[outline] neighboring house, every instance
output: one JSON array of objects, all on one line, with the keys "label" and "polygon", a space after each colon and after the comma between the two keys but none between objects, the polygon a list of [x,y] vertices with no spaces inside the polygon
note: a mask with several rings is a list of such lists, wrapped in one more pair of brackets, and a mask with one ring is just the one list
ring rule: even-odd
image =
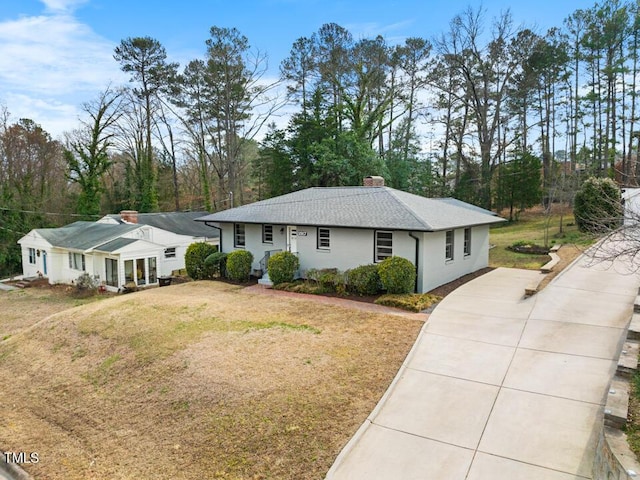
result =
[{"label": "neighboring house", "polygon": [[335,268],[345,270],[361,265],[380,262],[390,256],[404,257],[417,266],[417,292],[424,292],[487,266],[489,246],[489,225],[504,221],[491,212],[451,198],[441,199],[426,198],[386,187],[381,177],[366,177],[364,187],[311,188],[205,216],[197,220],[220,230],[220,248],[224,253],[243,248],[254,255],[253,268],[261,274],[270,255],[277,251],[287,250],[298,254],[301,276],[309,269]]},{"label": "neighboring house", "polygon": [[23,276],[27,277],[40,276],[48,277],[50,283],[73,283],[84,271],[95,277],[110,291],[117,291],[126,283],[133,282],[138,286],[158,285],[160,277],[171,275],[173,271],[185,268],[184,256],[187,248],[191,243],[203,241],[218,245],[218,234],[195,220],[207,212],[184,212],[140,214],[134,211],[124,211],[119,215],[109,215],[96,222],[79,221],[60,228],[34,229],[18,241],[22,249]]}]

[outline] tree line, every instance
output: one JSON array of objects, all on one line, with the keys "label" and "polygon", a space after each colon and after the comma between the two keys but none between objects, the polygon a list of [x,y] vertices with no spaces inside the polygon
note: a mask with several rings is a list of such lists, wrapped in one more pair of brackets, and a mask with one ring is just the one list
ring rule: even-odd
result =
[{"label": "tree line", "polygon": [[[545,33],[514,24],[509,11],[491,19],[483,9],[468,8],[453,18],[444,32],[430,38],[412,37],[393,45],[381,36],[357,39],[345,28],[332,22],[295,41],[279,68],[279,78],[269,80],[268,54],[251,46],[249,39],[235,28],[211,27],[202,57],[181,66],[171,61],[161,42],[149,37],[124,38],[114,50],[114,59],[130,77],[128,85],[109,85],[94,99],[83,105],[83,116],[78,128],[56,141],[34,120],[22,119],[12,123],[5,108],[0,123],[0,270],[5,273],[20,269],[14,241],[31,228],[60,225],[78,218],[95,219],[101,214],[129,208],[141,211],[194,210],[214,211],[312,186],[358,185],[365,175],[383,175],[390,186],[426,196],[453,196],[487,208],[518,210],[539,202],[556,200],[589,174],[612,177],[625,186],[636,184],[640,174],[637,157],[640,134],[637,124],[639,1],[606,0],[575,12]],[[285,125],[275,123],[283,116],[283,106],[291,113]]]}]

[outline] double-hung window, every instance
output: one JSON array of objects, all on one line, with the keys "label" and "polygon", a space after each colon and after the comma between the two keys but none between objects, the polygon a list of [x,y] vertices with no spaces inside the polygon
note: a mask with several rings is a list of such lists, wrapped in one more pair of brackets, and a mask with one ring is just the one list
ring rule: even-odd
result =
[{"label": "double-hung window", "polygon": [[85,256],[80,253],[69,252],[68,254],[69,264],[69,268],[75,270],[82,271],[86,271],[85,260]]},{"label": "double-hung window", "polygon": [[326,228],[317,228],[317,248],[326,250],[330,249],[330,229]]},{"label": "double-hung window", "polygon": [[29,260],[29,264],[35,265],[36,263],[36,249],[34,248],[29,248],[28,250]]},{"label": "double-hung window", "polygon": [[471,228],[465,228],[464,233],[464,256],[470,256],[471,254]]},{"label": "double-hung window", "polygon": [[234,247],[240,247],[244,248],[246,244],[245,235],[245,224],[240,224],[236,223],[238,224],[234,224]]},{"label": "double-hung window", "polygon": [[268,244],[272,244],[273,242],[273,225],[266,225],[266,224],[262,226],[262,242]]},{"label": "double-hung window", "polygon": [[445,260],[450,261],[454,260],[454,230],[450,230],[445,232]]},{"label": "double-hung window", "polygon": [[169,247],[164,249],[164,255],[165,259],[174,258],[176,258],[176,247]]},{"label": "double-hung window", "polygon": [[379,230],[375,232],[375,249],[374,258],[375,262],[380,262],[387,258],[392,256],[393,252],[393,232],[389,231],[381,231]]}]

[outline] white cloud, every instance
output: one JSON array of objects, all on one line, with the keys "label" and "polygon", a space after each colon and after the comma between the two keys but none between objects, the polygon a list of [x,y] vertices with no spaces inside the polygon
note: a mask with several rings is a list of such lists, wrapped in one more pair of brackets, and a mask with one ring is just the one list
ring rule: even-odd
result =
[{"label": "white cloud", "polygon": [[[62,102],[54,98],[39,98],[22,94],[10,94],[1,100],[14,107],[9,109],[13,120],[16,121],[21,118],[27,118],[31,119],[42,126],[45,130],[56,137],[64,131],[69,131],[77,127],[80,112],[78,107],[69,103]],[[34,117],[33,112],[38,112],[39,118]],[[46,118],[46,123],[42,122],[41,118]]]},{"label": "white cloud", "polygon": [[345,25],[345,28],[350,31],[355,39],[361,39],[363,38],[372,39],[379,35],[380,35],[386,39],[389,44],[394,44],[403,42],[406,36],[398,33],[404,31],[414,22],[410,20],[388,24],[381,24],[376,22],[358,23],[353,23]]},{"label": "white cloud", "polygon": [[47,8],[55,13],[33,16],[22,16],[17,19],[0,22],[0,90],[12,116],[28,117],[56,136],[77,126],[77,115],[70,115],[65,123],[65,115],[75,112],[82,103],[92,99],[110,83],[124,83],[126,78],[113,58],[114,44],[95,34],[88,26],[81,23],[67,12],[82,2],[76,0],[44,0]]},{"label": "white cloud", "polygon": [[48,11],[53,12],[69,12],[75,10],[79,6],[87,2],[87,0],[41,0],[44,5]]}]

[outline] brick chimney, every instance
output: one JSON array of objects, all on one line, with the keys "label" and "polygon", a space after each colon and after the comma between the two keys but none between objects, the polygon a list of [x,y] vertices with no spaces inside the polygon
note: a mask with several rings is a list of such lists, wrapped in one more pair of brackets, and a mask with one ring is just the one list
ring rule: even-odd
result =
[{"label": "brick chimney", "polygon": [[383,187],[385,184],[384,178],[380,176],[368,176],[364,178],[363,182],[363,186],[368,187]]},{"label": "brick chimney", "polygon": [[124,210],[120,212],[121,220],[132,224],[137,224],[138,222],[138,211],[132,210]]}]

